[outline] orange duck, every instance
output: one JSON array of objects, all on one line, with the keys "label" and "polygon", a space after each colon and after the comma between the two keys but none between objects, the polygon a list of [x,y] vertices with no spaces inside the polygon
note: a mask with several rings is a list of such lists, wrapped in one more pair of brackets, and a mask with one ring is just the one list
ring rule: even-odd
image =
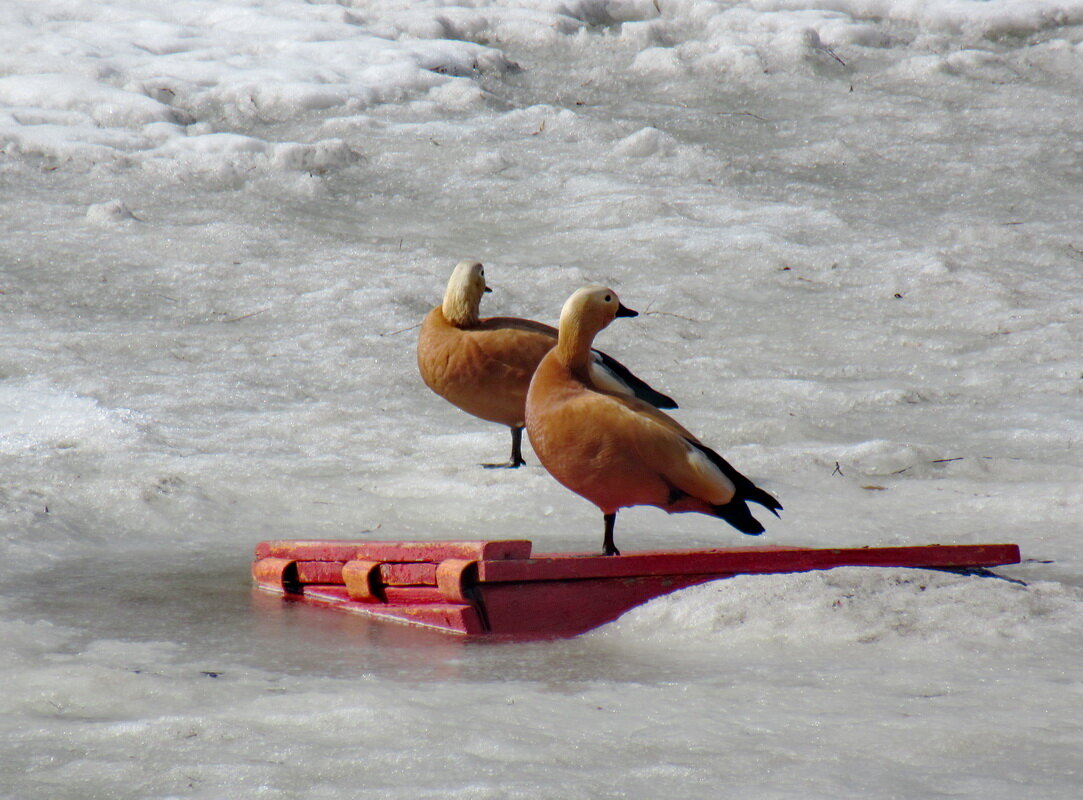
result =
[{"label": "orange duck", "polygon": [[[486,284],[483,265],[475,261],[462,261],[453,269],[442,303],[430,311],[423,321],[418,342],[417,357],[420,374],[428,387],[457,407],[479,418],[509,426],[512,436],[511,460],[504,464],[485,464],[486,467],[517,467],[525,463],[521,451],[522,432],[525,424],[525,403],[530,380],[538,364],[557,342],[557,330],[549,325],[525,319],[506,317],[479,318],[479,306],[483,294],[491,291]],[[616,360],[588,347],[584,369],[596,384],[617,395],[640,399],[651,407],[676,408],[674,400],[653,389]]]},{"label": "orange duck", "polygon": [[774,497],[758,487],[670,417],[642,400],[617,394],[596,382],[591,367],[591,347],[594,337],[616,317],[638,315],[621,304],[616,294],[606,287],[593,286],[578,290],[567,300],[560,315],[558,345],[543,358],[532,379],[526,403],[526,426],[532,445],[542,464],[561,484],[597,505],[604,514],[604,554],[619,555],[613,539],[616,513],[620,508],[650,504],[671,513],[696,512],[720,517],[745,534],[756,535],[765,530],[749,511],[748,500],[762,505],[777,516],[782,507]]}]

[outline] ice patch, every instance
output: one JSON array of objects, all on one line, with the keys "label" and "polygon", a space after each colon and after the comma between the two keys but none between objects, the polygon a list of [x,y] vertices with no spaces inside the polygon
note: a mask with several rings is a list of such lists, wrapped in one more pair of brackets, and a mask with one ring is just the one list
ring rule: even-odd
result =
[{"label": "ice patch", "polygon": [[113,200],[102,203],[93,204],[87,208],[86,217],[89,222],[97,225],[106,226],[116,225],[138,220],[124,202],[120,200]]},{"label": "ice patch", "polygon": [[[119,161],[127,165],[141,165],[168,157],[185,158],[187,127],[206,134],[257,136],[252,125],[292,120],[334,109],[354,110],[442,89],[432,97],[444,107],[466,107],[477,103],[483,94],[469,82],[484,75],[501,75],[514,68],[500,51],[471,42],[444,38],[384,38],[363,27],[341,9],[328,5],[223,6],[209,14],[200,0],[180,0],[158,10],[156,19],[145,19],[146,9],[131,0],[112,0],[73,14],[64,2],[41,2],[34,18],[8,14],[0,44],[20,52],[16,73],[0,76],[0,146],[61,161]],[[263,169],[295,169],[295,159],[289,156],[262,163]],[[447,27],[439,25],[417,34],[448,36]],[[226,168],[205,165],[194,174],[214,174]],[[194,172],[181,166],[180,175]]]},{"label": "ice patch", "polygon": [[638,53],[632,64],[632,68],[636,73],[670,77],[678,75],[685,69],[675,49],[666,47],[650,47]]},{"label": "ice patch", "polygon": [[914,640],[948,645],[965,650],[993,644],[1042,642],[1051,647],[1058,638],[1083,635],[1083,591],[1057,584],[1038,583],[1027,586],[993,578],[980,578],[923,570],[849,567],[803,573],[774,575],[742,575],[685,589],[633,609],[599,635],[647,639],[655,645],[713,641],[718,648],[757,646],[770,643],[804,647]]},{"label": "ice patch", "polygon": [[478,174],[497,174],[502,172],[512,166],[512,162],[507,159],[499,152],[481,152],[476,155],[471,163],[473,171]]},{"label": "ice patch", "polygon": [[648,22],[627,22],[621,26],[621,39],[643,50],[654,47],[664,47],[668,42],[666,27],[655,21]]},{"label": "ice patch", "polygon": [[486,96],[484,91],[478,86],[469,81],[458,79],[433,88],[428,94],[428,98],[435,102],[441,109],[450,110],[462,110],[474,107],[481,107]]},{"label": "ice patch", "polygon": [[355,163],[364,156],[341,139],[325,139],[310,143],[288,142],[270,142],[254,137],[228,133],[207,133],[169,141],[147,153],[146,168],[165,173],[175,178],[196,178],[226,183],[242,182],[262,173],[282,173],[305,172],[319,174],[340,169]]},{"label": "ice patch", "polygon": [[658,0],[605,0],[604,5],[605,14],[612,22],[634,22],[655,19],[662,13]]},{"label": "ice patch", "polygon": [[954,0],[946,3],[934,0],[818,0],[755,0],[750,6],[760,11],[794,12],[828,9],[847,14],[856,19],[874,20],[885,19],[918,25],[923,29],[940,33],[961,34],[991,39],[1009,36],[1025,36],[1053,28],[1080,24],[1083,20],[1083,6],[1072,0],[1028,0],[1024,2],[986,2],[982,0]]},{"label": "ice patch", "polygon": [[74,449],[107,450],[115,448],[133,436],[131,411],[103,408],[93,399],[56,389],[41,381],[0,383],[0,454],[17,454],[44,448],[60,450]]},{"label": "ice patch", "polygon": [[92,124],[105,128],[132,128],[156,122],[174,122],[174,116],[170,108],[151,98],[112,87],[80,76],[67,74],[41,75],[19,75],[0,78],[0,103],[14,108],[17,116],[19,108],[26,108],[31,125],[34,121],[34,115],[63,112],[82,116]]},{"label": "ice patch", "polygon": [[620,156],[639,158],[643,158],[657,153],[667,138],[658,128],[648,127],[640,130],[618,141],[613,148],[613,154]]},{"label": "ice patch", "polygon": [[718,71],[735,77],[749,79],[761,76],[766,72],[766,62],[757,48],[747,44],[733,44],[714,47],[699,58],[697,62],[700,68],[706,71]]},{"label": "ice patch", "polygon": [[[23,667],[36,664],[47,654],[67,645],[72,638],[72,632],[47,621],[27,622],[18,619],[8,620],[0,621],[0,639],[6,645],[0,651],[0,669],[10,669],[14,667]],[[5,614],[10,613],[9,603],[5,602],[0,606]],[[10,697],[10,693],[5,691],[4,695]]]}]

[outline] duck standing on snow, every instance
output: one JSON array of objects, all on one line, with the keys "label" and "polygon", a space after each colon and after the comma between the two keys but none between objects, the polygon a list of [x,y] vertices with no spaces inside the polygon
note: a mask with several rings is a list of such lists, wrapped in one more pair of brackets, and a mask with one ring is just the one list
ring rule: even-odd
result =
[{"label": "duck standing on snow", "polygon": [[[512,434],[511,461],[505,464],[485,464],[486,467],[517,467],[525,463],[521,453],[521,441],[525,420],[525,403],[530,380],[538,364],[557,342],[557,329],[531,320],[506,317],[478,318],[482,294],[491,291],[486,284],[483,265],[475,261],[462,261],[453,269],[442,303],[431,310],[422,323],[417,352],[419,372],[427,386],[457,407],[477,417],[509,426]],[[677,408],[672,399],[654,390],[613,358],[588,348],[583,368],[595,384],[618,395],[637,398],[652,407]]]},{"label": "duck standing on snow", "polygon": [[774,497],[759,488],[670,417],[639,399],[616,395],[596,383],[589,367],[592,339],[616,317],[638,315],[621,304],[616,294],[606,287],[594,286],[578,290],[567,300],[560,315],[558,345],[541,360],[530,385],[526,405],[526,425],[532,446],[544,467],[563,485],[597,505],[603,513],[605,522],[603,546],[605,555],[620,555],[613,539],[616,512],[623,507],[652,504],[670,513],[697,512],[720,517],[745,534],[756,535],[765,529],[751,514],[745,502],[758,502],[777,516],[782,507]]}]

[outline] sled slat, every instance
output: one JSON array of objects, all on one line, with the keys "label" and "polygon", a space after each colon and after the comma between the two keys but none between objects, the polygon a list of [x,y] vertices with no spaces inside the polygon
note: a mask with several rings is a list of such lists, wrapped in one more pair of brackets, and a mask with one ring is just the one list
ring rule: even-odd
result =
[{"label": "sled slat", "polygon": [[384,562],[437,562],[451,558],[483,560],[521,559],[529,557],[532,544],[527,540],[466,541],[422,541],[408,542],[374,541],[296,540],[262,541],[256,548],[256,559],[272,557],[312,561],[335,561],[366,560]]},{"label": "sled slat", "polygon": [[992,545],[937,545],[906,547],[823,549],[788,548],[740,548],[677,552],[647,552],[616,556],[596,556],[570,557],[557,555],[518,560],[479,562],[477,579],[482,583],[629,577],[643,575],[719,574],[795,572],[846,566],[911,567],[937,568],[991,566],[1019,562],[1019,550],[1015,544]]}]

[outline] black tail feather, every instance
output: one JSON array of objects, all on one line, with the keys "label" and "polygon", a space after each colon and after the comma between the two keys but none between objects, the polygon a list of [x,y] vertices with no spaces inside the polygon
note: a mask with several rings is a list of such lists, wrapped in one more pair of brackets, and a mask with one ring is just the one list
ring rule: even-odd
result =
[{"label": "black tail feather", "polygon": [[780,518],[779,511],[784,509],[777,499],[762,489],[753,485],[751,491],[744,495],[744,499],[755,502],[769,510],[776,518]]},{"label": "black tail feather", "polygon": [[711,507],[715,514],[743,533],[749,535],[761,535],[765,530],[763,525],[753,517],[743,499],[737,498],[728,503]]}]

